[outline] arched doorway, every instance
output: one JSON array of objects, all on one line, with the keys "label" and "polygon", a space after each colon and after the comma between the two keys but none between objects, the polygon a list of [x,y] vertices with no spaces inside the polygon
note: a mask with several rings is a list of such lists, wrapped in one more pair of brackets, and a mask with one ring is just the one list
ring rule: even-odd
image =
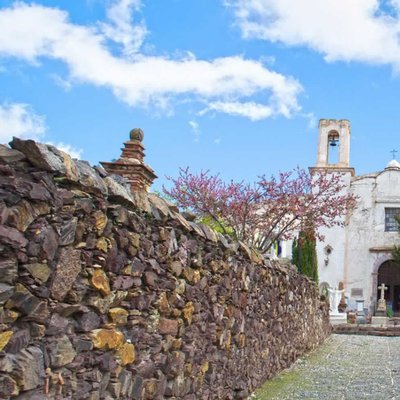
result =
[{"label": "arched doorway", "polygon": [[[389,260],[382,263],[378,271],[378,287],[383,283],[389,288],[385,292],[385,298],[387,305],[391,307],[393,311],[399,314],[400,312],[400,264],[399,264],[392,260]],[[378,290],[377,297],[378,299],[380,296],[380,290]]]}]

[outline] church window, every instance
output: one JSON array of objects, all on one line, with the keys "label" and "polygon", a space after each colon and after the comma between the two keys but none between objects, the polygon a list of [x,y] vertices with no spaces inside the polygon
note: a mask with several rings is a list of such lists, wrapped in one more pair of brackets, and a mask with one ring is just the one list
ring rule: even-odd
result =
[{"label": "church window", "polygon": [[396,219],[396,216],[400,216],[400,208],[385,208],[385,231],[388,232],[399,231],[399,224]]}]

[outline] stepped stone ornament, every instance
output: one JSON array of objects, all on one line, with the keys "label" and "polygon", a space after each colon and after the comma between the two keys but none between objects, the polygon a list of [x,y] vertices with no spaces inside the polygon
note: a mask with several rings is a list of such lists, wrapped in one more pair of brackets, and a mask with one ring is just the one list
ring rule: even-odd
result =
[{"label": "stepped stone ornament", "polygon": [[142,143],[144,138],[144,132],[139,128],[135,128],[130,131],[129,137],[129,141],[125,142],[122,151],[121,157],[117,160],[112,162],[101,162],[102,165],[108,173],[124,177],[128,182],[132,193],[140,191],[148,191],[152,183],[157,177],[151,167],[144,163],[144,147]]}]

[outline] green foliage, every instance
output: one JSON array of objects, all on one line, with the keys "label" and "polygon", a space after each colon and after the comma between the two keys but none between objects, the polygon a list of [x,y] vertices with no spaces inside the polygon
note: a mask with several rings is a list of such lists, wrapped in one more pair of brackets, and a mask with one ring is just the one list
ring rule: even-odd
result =
[{"label": "green foliage", "polygon": [[298,243],[296,238],[294,238],[292,245],[292,264],[295,265],[300,269],[299,266],[299,254]]},{"label": "green foliage", "polygon": [[[391,253],[392,256],[394,261],[399,264],[400,264],[400,246],[395,246]],[[400,226],[400,215],[396,215],[395,218],[395,219]]]},{"label": "green foliage", "polygon": [[391,253],[394,261],[395,261],[395,262],[400,264],[400,246],[395,246],[395,247],[392,251]]},{"label": "green foliage", "polygon": [[[205,214],[197,218],[196,222],[206,225],[215,231],[225,235],[228,235],[235,239],[237,239],[234,229],[230,227],[221,219],[216,220],[209,215]],[[164,192],[157,191],[156,189],[153,193],[159,197],[163,199],[172,203],[176,203],[175,199],[170,196]],[[191,210],[186,209],[187,212]]]},{"label": "green foliage", "polygon": [[215,231],[220,233],[223,234],[231,236],[232,238],[236,238],[236,237],[234,229],[228,226],[221,220],[218,221],[218,222],[214,220],[211,216],[205,215],[200,218],[198,222],[202,223],[202,224],[206,225]]},{"label": "green foliage", "polygon": [[298,267],[298,271],[303,274],[307,276],[315,282],[318,282],[318,264],[316,250],[316,240],[315,235],[313,229],[308,231],[302,231],[299,233],[299,237],[297,241],[294,241],[292,251],[292,262]]},{"label": "green foliage", "polygon": [[388,305],[387,308],[386,313],[388,318],[393,318],[394,314],[394,312],[392,308]]},{"label": "green foliage", "polygon": [[329,298],[328,286],[327,288],[327,286],[323,286],[321,290],[321,296],[324,296],[326,300],[327,299]]}]

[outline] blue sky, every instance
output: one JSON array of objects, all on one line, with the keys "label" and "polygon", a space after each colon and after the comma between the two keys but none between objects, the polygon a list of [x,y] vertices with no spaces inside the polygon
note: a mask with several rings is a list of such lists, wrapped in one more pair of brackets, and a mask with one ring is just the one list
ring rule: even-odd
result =
[{"label": "blue sky", "polygon": [[189,166],[194,171],[208,169],[226,179],[254,181],[258,176],[292,168],[313,166],[316,160],[317,122],[320,118],[350,119],[352,128],[351,163],[359,174],[382,169],[391,158],[390,149],[400,149],[400,31],[400,0],[301,0],[98,0],[64,1],[40,0],[33,2],[0,0],[0,141],[5,144],[14,135],[53,143],[95,164],[117,158],[131,128],[140,126],[145,133],[146,160],[160,177],[153,187],[158,190],[165,181],[165,175],[176,175],[179,167]]}]

